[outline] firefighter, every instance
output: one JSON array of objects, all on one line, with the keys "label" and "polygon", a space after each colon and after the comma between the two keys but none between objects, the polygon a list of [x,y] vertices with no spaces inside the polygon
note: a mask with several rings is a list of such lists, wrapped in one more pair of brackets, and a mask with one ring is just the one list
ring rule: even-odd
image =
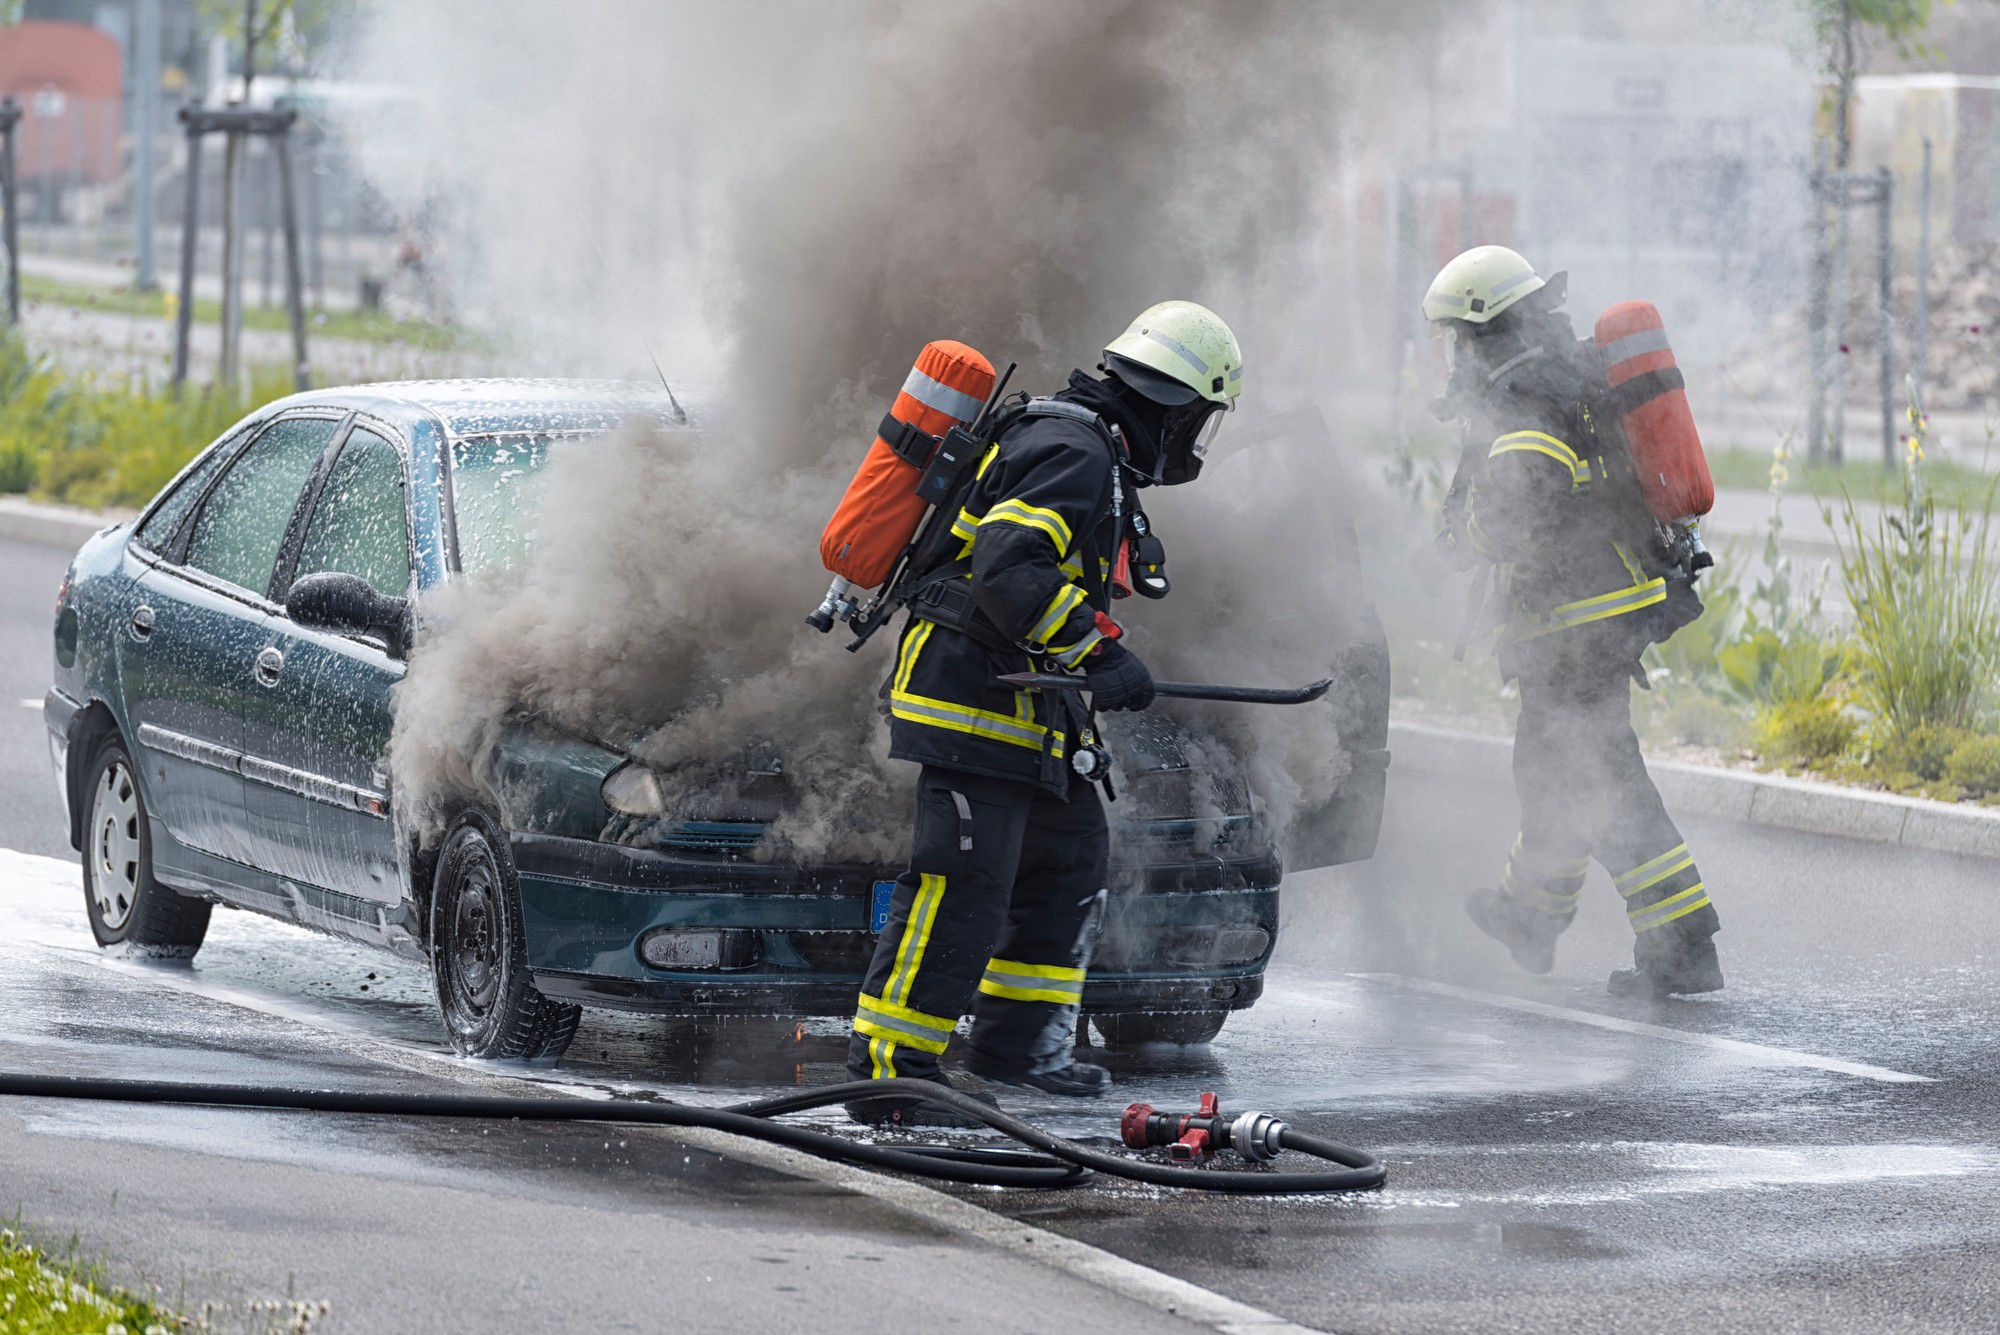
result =
[{"label": "firefighter", "polygon": [[[1200,304],[1173,300],[1150,308],[1105,349],[1099,377],[1074,371],[1065,389],[1002,418],[953,527],[956,557],[920,577],[886,692],[893,757],[921,764],[910,867],[899,880],[857,1004],[848,1056],[855,1079],[910,1077],[945,1082],[938,1063],[962,1015],[971,1012],[966,1067],[981,1079],[1063,1095],[1097,1096],[1110,1086],[1108,1071],[1074,1057],[1074,1033],[1092,945],[1107,894],[1108,828],[1094,783],[1082,775],[1104,760],[1088,711],[1073,694],[1017,692],[995,681],[998,674],[1049,667],[1088,675],[1091,711],[1144,710],[1155,696],[1151,675],[1107,615],[1107,585],[1123,539],[1133,532],[1137,488],[1193,481],[1209,440],[1241,391],[1241,351],[1227,324]],[[858,1121],[959,1126],[963,1118],[935,1102],[882,1096],[847,1106]]]},{"label": "firefighter", "polygon": [[1605,455],[1623,445],[1598,436],[1589,404],[1594,388],[1562,305],[1563,275],[1546,283],[1522,256],[1504,247],[1481,246],[1456,257],[1438,274],[1422,303],[1425,317],[1450,342],[1451,384],[1442,413],[1462,419],[1469,434],[1463,505],[1448,508],[1445,541],[1480,563],[1500,618],[1498,654],[1503,678],[1518,681],[1520,707],[1512,762],[1522,821],[1497,889],[1475,891],[1466,907],[1478,929],[1505,945],[1518,965],[1536,975],[1552,970],[1557,939],[1572,920],[1590,858],[1604,866],[1622,897],[1635,936],[1634,967],[1611,975],[1614,993],[1660,996],[1718,991],[1724,984],[1713,939],[1720,923],[1687,843],[1673,823],[1647,770],[1630,718],[1630,683],[1646,684],[1639,655],[1701,612],[1686,571],[1674,567],[1627,473],[1606,466]]}]

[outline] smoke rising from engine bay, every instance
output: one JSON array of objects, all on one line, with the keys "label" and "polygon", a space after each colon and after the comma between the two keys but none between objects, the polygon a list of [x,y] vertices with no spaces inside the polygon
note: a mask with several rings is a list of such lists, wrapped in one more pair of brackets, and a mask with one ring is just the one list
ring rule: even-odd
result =
[{"label": "smoke rising from engine bay", "polygon": [[[1135,646],[1159,674],[1279,685],[1328,674],[1357,603],[1358,574],[1326,540],[1349,484],[1324,441],[1292,432],[1250,445],[1263,415],[1315,401],[1327,297],[1317,286],[1344,59],[1361,60],[1369,33],[1415,22],[1410,4],[1289,2],[1123,3],[611,4],[554,8],[515,0],[379,6],[353,53],[375,81],[428,90],[389,125],[354,124],[356,155],[394,205],[432,220],[433,264],[463,311],[505,335],[523,373],[647,374],[649,342],[695,413],[694,432],[636,426],[552,457],[526,568],[463,580],[432,595],[399,703],[392,758],[399,804],[423,828],[464,794],[506,797],[493,748],[518,710],[591,735],[618,738],[670,774],[670,797],[693,806],[729,792],[750,743],[774,741],[802,804],[774,827],[769,852],[897,859],[905,852],[909,766],[890,765],[876,697],[894,635],[853,656],[800,622],[825,587],[816,538],[920,345],[953,336],[1022,367],[1015,386],[1050,393],[1146,305],[1174,296],[1205,302],[1233,323],[1246,349],[1245,410],[1224,429],[1221,457],[1195,486],[1146,493],[1177,587],[1167,602],[1121,604]],[[1337,692],[1329,707],[1215,710],[1186,716],[1231,744],[1280,820],[1327,797],[1343,774]]]}]

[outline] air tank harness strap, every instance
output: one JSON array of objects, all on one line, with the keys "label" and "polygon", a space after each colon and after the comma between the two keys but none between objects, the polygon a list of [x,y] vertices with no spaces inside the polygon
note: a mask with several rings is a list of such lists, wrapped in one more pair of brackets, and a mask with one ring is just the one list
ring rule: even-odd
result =
[{"label": "air tank harness strap", "polygon": [[[971,558],[962,558],[942,564],[918,580],[909,602],[912,616],[968,637],[990,651],[1007,655],[1027,655],[1027,650],[1011,641],[976,605],[968,578],[971,568]],[[1071,697],[1057,697],[1053,702],[1047,693],[1035,692],[1030,699],[1035,721],[1045,729],[1041,751],[1040,780],[1053,785],[1063,774],[1066,762],[1055,743],[1065,729],[1057,724],[1056,712],[1063,711],[1063,719],[1080,738],[1083,734],[1074,715],[1082,711]]]}]

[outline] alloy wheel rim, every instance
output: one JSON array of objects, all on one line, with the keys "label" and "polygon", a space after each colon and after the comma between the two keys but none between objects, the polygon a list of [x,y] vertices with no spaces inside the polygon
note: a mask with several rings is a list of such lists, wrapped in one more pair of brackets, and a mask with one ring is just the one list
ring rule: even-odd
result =
[{"label": "alloy wheel rim", "polygon": [[121,759],[107,766],[94,793],[91,824],[93,869],[91,893],[99,917],[106,930],[121,930],[129,920],[138,895],[142,854],[139,825],[141,817],[136,785],[128,765]]}]

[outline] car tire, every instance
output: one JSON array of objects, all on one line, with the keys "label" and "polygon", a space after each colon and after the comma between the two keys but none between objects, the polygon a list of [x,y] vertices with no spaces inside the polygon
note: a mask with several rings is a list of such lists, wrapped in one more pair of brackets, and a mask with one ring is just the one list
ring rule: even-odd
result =
[{"label": "car tire", "polygon": [[505,842],[479,817],[464,817],[449,830],[439,851],[431,899],[429,937],[433,976],[447,1034],[459,1054],[479,1058],[553,1061],[564,1053],[576,1033],[582,1009],[546,998],[533,987],[526,958],[517,882]]},{"label": "car tire", "polygon": [[1121,1013],[1091,1015],[1092,1024],[1107,1047],[1114,1051],[1124,1052],[1149,1044],[1198,1045],[1208,1043],[1219,1034],[1228,1016],[1227,1011],[1202,1011],[1196,1012]]},{"label": "car tire", "polygon": [[158,959],[191,960],[206,937],[212,906],[211,902],[184,896],[161,884],[154,875],[147,810],[134,765],[122,740],[115,734],[104,739],[93,756],[83,799],[84,821],[82,828],[83,885],[90,924],[95,939],[101,946],[124,945],[133,953]]}]

